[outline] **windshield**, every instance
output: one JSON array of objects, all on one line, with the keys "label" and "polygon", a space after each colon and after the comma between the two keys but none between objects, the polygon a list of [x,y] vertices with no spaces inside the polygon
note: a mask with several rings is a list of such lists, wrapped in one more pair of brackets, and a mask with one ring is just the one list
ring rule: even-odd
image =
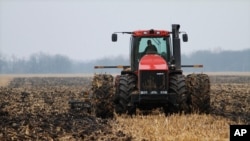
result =
[{"label": "windshield", "polygon": [[166,45],[166,40],[163,38],[141,38],[140,42],[139,43],[139,53],[143,53],[148,45],[147,46],[147,41],[150,40],[151,40],[152,45],[154,45],[156,47],[157,51],[158,54],[165,53],[167,52]]},{"label": "windshield", "polygon": [[139,41],[137,50],[140,57],[140,58],[144,55],[145,55],[148,45],[149,39],[151,43],[156,49],[156,52],[154,52],[162,56],[166,61],[169,60],[170,47],[169,46],[169,38],[167,37],[142,37],[144,38],[140,38]]}]

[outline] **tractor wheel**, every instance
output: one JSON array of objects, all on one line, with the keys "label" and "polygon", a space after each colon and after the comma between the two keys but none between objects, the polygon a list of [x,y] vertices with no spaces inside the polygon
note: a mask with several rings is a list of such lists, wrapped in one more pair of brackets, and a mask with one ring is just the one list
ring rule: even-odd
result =
[{"label": "tractor wheel", "polygon": [[184,75],[176,74],[177,75],[170,76],[170,84],[169,91],[170,93],[174,93],[177,95],[173,97],[175,98],[169,100],[173,102],[171,102],[167,109],[165,109],[165,113],[181,112],[188,113],[190,112],[190,104],[188,102],[189,97],[188,96],[186,92],[185,79]]},{"label": "tractor wheel", "polygon": [[134,75],[124,74],[126,75],[121,75],[119,79],[119,82],[117,87],[115,103],[115,109],[116,113],[121,114],[122,114],[126,113],[130,115],[135,114],[136,109],[134,105],[130,103],[131,101],[131,96],[132,92],[136,89],[136,77]]},{"label": "tractor wheel", "polygon": [[210,83],[208,75],[204,74],[188,74],[186,78],[186,85],[187,91],[191,97],[191,102],[192,110],[193,112],[204,113],[208,114],[210,110]]},{"label": "tractor wheel", "polygon": [[96,117],[107,118],[112,118],[114,114],[114,110],[113,99],[114,93],[113,80],[113,76],[108,74],[96,74],[93,79],[92,84],[92,107],[92,111],[95,115]]}]

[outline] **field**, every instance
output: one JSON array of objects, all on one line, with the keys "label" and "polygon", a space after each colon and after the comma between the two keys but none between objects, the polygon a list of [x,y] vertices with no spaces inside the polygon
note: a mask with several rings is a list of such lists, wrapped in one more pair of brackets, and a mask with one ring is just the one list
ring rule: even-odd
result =
[{"label": "field", "polygon": [[71,110],[68,102],[71,100],[80,100],[83,102],[90,90],[91,75],[68,75],[64,76],[60,75],[18,75],[14,76],[10,75],[0,75],[0,140],[115,140],[140,140],[138,141],[154,140],[158,141],[163,140],[188,140],[192,141],[199,140],[229,140],[229,124],[250,124],[250,74],[217,74],[209,73],[211,84],[211,104],[212,108],[211,113],[207,115],[193,114],[183,115],[182,113],[166,116],[158,109],[147,115],[140,114],[140,110],[136,116],[131,117],[123,115],[121,116],[115,115],[115,119],[103,119],[97,118],[83,110],[79,111]]}]

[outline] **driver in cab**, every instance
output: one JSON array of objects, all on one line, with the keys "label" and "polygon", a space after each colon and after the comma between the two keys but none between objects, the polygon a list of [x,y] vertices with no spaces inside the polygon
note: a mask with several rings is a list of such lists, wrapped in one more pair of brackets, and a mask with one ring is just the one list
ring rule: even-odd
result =
[{"label": "driver in cab", "polygon": [[153,54],[157,53],[157,47],[156,49],[155,45],[152,44],[151,40],[148,40],[147,42],[147,46],[144,52],[147,54]]}]

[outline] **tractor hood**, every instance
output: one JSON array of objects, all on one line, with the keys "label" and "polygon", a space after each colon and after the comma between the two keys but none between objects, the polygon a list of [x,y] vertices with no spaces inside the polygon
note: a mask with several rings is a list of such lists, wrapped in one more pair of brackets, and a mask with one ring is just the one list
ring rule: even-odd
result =
[{"label": "tractor hood", "polygon": [[148,55],[144,55],[141,59],[139,63],[139,70],[166,70],[166,71],[168,70],[168,66],[166,62],[162,57],[157,54],[146,54]]}]

